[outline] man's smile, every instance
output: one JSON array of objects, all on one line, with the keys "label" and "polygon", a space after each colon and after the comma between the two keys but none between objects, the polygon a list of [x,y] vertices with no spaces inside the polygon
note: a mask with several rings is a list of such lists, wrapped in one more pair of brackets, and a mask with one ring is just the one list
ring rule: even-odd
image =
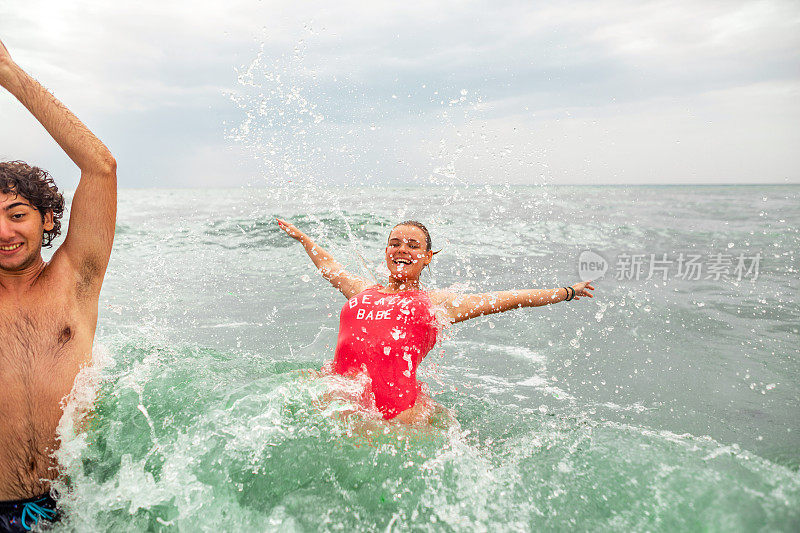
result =
[{"label": "man's smile", "polygon": [[16,244],[4,245],[0,245],[0,251],[4,251],[8,252],[9,251],[13,251],[21,247],[23,243],[14,243]]}]

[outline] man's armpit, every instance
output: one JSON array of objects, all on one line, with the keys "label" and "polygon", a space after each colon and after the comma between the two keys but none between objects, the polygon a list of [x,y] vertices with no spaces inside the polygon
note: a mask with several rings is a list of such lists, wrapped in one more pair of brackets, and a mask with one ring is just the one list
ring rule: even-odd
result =
[{"label": "man's armpit", "polygon": [[103,273],[103,268],[101,263],[96,257],[87,256],[82,259],[78,268],[78,272],[77,297],[84,298],[91,295]]}]

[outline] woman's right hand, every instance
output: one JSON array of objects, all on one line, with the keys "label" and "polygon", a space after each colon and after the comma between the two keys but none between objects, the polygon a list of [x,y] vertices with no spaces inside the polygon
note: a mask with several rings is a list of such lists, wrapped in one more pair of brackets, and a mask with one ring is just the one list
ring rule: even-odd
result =
[{"label": "woman's right hand", "polygon": [[277,223],[281,229],[282,229],[291,237],[299,241],[301,241],[304,234],[293,225],[290,223],[280,219],[276,219]]}]

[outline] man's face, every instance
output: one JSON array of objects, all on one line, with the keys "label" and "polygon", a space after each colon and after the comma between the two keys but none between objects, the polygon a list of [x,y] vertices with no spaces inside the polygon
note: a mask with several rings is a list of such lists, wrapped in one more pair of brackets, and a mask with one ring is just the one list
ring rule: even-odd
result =
[{"label": "man's face", "polygon": [[25,198],[13,193],[7,194],[0,192],[0,271],[15,272],[23,270],[41,258],[41,249],[43,238],[43,231],[54,228],[52,212],[46,212],[43,222],[41,213]]}]

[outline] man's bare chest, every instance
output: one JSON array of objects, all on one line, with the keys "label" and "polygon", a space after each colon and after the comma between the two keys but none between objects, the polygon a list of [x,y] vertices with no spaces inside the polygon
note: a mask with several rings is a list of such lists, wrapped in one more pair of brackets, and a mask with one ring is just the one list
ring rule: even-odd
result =
[{"label": "man's bare chest", "polygon": [[0,462],[11,474],[0,473],[0,493],[13,496],[35,494],[42,491],[41,479],[51,476],[52,460],[49,455],[55,447],[56,426],[62,415],[62,402],[72,389],[75,378],[83,365],[90,362],[96,316],[89,315],[69,290],[42,284],[23,294],[10,295],[0,292]]},{"label": "man's bare chest", "polygon": [[13,378],[16,373],[54,371],[64,366],[71,367],[75,365],[76,356],[84,360],[91,350],[94,324],[88,324],[87,318],[78,304],[67,295],[56,291],[40,290],[33,290],[23,298],[0,295],[0,370],[0,382]]}]

